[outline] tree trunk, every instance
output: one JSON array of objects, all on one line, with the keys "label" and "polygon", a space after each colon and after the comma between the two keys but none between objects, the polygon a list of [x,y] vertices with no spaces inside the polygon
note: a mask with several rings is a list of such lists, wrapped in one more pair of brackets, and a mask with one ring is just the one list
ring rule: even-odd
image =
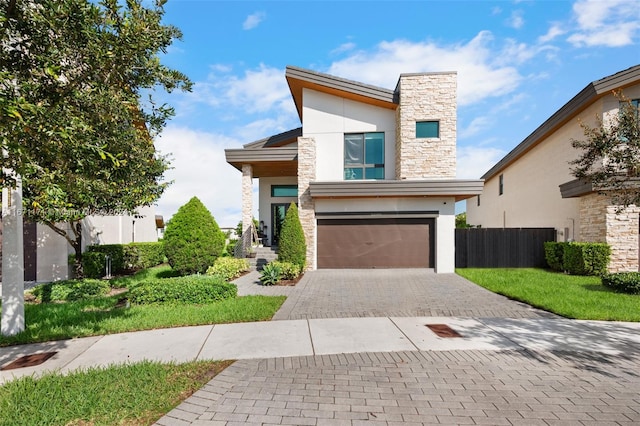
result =
[{"label": "tree trunk", "polygon": [[74,269],[74,279],[80,279],[84,278],[84,273],[82,261],[82,241],[81,222],[79,221],[75,223],[75,229],[74,233],[76,238],[72,241],[72,246],[75,252]]}]

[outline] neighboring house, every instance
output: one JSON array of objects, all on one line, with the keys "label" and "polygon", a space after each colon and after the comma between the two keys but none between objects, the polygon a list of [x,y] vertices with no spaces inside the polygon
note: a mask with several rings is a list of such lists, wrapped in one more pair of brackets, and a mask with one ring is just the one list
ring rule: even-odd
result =
[{"label": "neighboring house", "polygon": [[484,175],[485,185],[482,194],[467,200],[467,223],[484,227],[554,227],[557,231],[557,241],[608,242],[612,248],[611,271],[638,271],[638,255],[639,209],[632,206],[619,215],[605,195],[600,195],[590,186],[576,180],[571,173],[570,161],[579,157],[580,151],[572,147],[571,139],[586,140],[580,121],[592,127],[598,127],[597,118],[603,119],[605,123],[618,115],[619,102],[612,91],[622,89],[625,96],[637,105],[640,98],[640,64],[589,84],[518,145]]},{"label": "neighboring house", "polygon": [[[68,264],[68,256],[74,253],[73,249],[64,238],[56,233],[47,226],[42,224],[24,223],[24,231],[23,236],[25,267],[25,281],[46,282],[55,281],[68,278],[71,270]],[[132,242],[146,242],[157,241],[156,219],[154,207],[144,207],[139,209],[139,214],[135,216],[124,215],[116,216],[89,216],[83,220],[82,225],[83,233],[82,237],[83,251],[88,245],[105,244],[124,244]],[[0,221],[0,243],[2,226]]]},{"label": "neighboring house", "polygon": [[252,224],[252,179],[259,178],[259,220],[270,244],[277,244],[280,227],[290,202],[297,203],[307,245],[307,268],[434,268],[437,273],[454,273],[454,242],[455,202],[479,194],[482,189],[482,180],[456,180],[456,72],[402,74],[394,91],[295,67],[286,67],[286,77],[302,126],[246,145],[241,149],[225,150],[227,162],[242,172],[243,229],[247,230]]}]

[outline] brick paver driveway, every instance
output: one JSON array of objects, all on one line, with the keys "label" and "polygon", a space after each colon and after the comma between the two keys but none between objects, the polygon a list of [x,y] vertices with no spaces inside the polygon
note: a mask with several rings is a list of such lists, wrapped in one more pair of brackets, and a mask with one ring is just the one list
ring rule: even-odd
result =
[{"label": "brick paver driveway", "polygon": [[307,272],[303,278],[288,295],[288,299],[273,320],[293,319],[364,317],[381,316],[453,316],[478,318],[495,317],[522,318],[553,317],[553,315],[488,291],[455,274],[436,274],[430,269],[365,269],[361,270],[319,270]]},{"label": "brick paver driveway", "polygon": [[[544,425],[640,425],[640,357],[635,354],[611,356],[594,352],[553,352],[522,349],[503,351],[447,351],[375,353],[363,353],[237,361],[190,398],[157,422],[163,426],[198,425],[411,425],[425,424]],[[263,294],[287,294],[288,298],[275,319],[375,316],[452,316],[532,318],[551,315],[491,293],[455,275],[437,275],[428,270],[310,271],[295,288],[263,288],[258,291]],[[239,286],[240,294],[250,294],[256,275],[246,278]]]}]

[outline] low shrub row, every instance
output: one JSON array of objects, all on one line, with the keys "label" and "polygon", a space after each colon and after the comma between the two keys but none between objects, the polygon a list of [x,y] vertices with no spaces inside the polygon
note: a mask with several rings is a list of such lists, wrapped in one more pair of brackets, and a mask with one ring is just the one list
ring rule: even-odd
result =
[{"label": "low shrub row", "polygon": [[111,288],[108,281],[93,279],[85,279],[83,280],[69,280],[61,281],[40,285],[30,290],[30,294],[32,294],[38,302],[43,303],[58,301],[73,301],[95,297],[103,296],[109,293]]},{"label": "low shrub row", "polygon": [[153,304],[157,303],[174,304],[205,304],[233,298],[237,297],[237,286],[228,282],[217,276],[192,275],[186,276],[151,280],[142,282],[133,286],[129,292],[129,300],[135,304]]},{"label": "low shrub row", "polygon": [[89,246],[83,256],[83,269],[86,277],[91,278],[100,278],[106,276],[106,257],[109,256],[111,260],[111,274],[118,274],[128,270],[137,270],[152,267],[163,263],[165,259],[163,246],[162,242],[138,242],[140,243],[120,244],[98,245]]},{"label": "low shrub row", "polygon": [[545,258],[551,270],[567,272],[572,275],[594,275],[599,276],[606,273],[611,253],[611,249],[609,245],[604,243],[564,242],[544,242]]},{"label": "low shrub row", "polygon": [[640,294],[640,272],[619,272],[621,273],[604,274],[602,277],[602,284],[616,291],[631,294]]},{"label": "low shrub row", "polygon": [[302,274],[302,266],[298,264],[290,263],[292,262],[273,261],[264,266],[260,278],[262,285],[274,285],[283,280],[295,280]]},{"label": "low shrub row", "polygon": [[215,260],[214,265],[207,269],[206,274],[210,276],[218,276],[224,280],[229,281],[239,277],[250,269],[250,264],[246,259],[242,259],[230,257],[221,257]]}]

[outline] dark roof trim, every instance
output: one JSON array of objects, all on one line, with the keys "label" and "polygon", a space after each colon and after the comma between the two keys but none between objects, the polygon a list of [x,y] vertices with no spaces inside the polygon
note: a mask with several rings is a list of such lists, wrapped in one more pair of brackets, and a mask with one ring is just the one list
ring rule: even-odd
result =
[{"label": "dark roof trim", "polygon": [[425,180],[351,181],[310,182],[310,195],[314,198],[352,198],[365,197],[369,198],[382,197],[422,197],[426,196],[437,197],[453,196],[457,201],[481,194],[484,182],[480,180],[436,179],[432,180]]},{"label": "dark roof trim", "polygon": [[243,145],[245,149],[246,148],[262,148],[277,147],[291,143],[296,142],[298,137],[302,137],[302,127],[300,127],[295,129],[289,130],[282,133],[278,134]]},{"label": "dark roof trim", "polygon": [[580,179],[576,179],[560,185],[559,186],[562,198],[571,198],[580,197],[587,194],[594,192],[593,187],[591,183]]},{"label": "dark roof trim", "polygon": [[357,98],[368,98],[386,104],[397,104],[397,100],[394,91],[387,89],[314,71],[292,66],[287,66],[285,75],[295,103],[300,118],[302,121],[302,87],[308,87],[320,90],[324,89],[332,93],[342,93],[350,95]]},{"label": "dark roof trim", "polygon": [[481,178],[487,180],[495,176],[514,161],[523,155],[540,142],[549,134],[565,123],[597,99],[617,88],[622,88],[640,82],[640,65],[637,65],[612,75],[593,82],[589,84],[568,102],[557,111],[487,172]]},{"label": "dark roof trim", "polygon": [[225,155],[227,163],[234,165],[234,167],[241,169],[241,164],[246,164],[262,162],[287,161],[297,161],[298,150],[297,147],[292,148],[284,147],[279,148],[259,149],[225,149]]}]

